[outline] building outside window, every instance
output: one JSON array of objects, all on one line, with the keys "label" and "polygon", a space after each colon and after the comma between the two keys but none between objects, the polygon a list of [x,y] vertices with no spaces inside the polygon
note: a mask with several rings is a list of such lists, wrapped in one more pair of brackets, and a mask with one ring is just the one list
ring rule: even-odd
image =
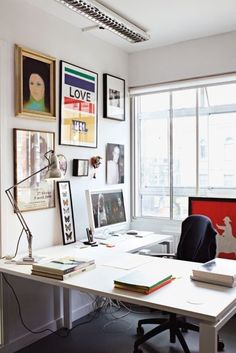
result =
[{"label": "building outside window", "polygon": [[188,196],[231,197],[236,197],[236,94],[236,76],[228,77],[223,76],[200,81],[200,83],[192,81],[189,87],[176,84],[173,88],[159,87],[135,91],[131,89],[131,94],[134,138],[133,143],[134,151],[133,156],[134,202],[133,217],[154,217],[173,220],[183,220],[188,214]]}]

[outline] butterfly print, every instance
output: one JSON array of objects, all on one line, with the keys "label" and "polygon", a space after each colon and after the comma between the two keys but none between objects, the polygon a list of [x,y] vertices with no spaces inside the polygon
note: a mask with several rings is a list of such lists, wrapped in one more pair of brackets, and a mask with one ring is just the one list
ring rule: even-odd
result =
[{"label": "butterfly print", "polygon": [[67,240],[72,240],[72,232],[68,233],[66,233],[66,240],[69,241]]},{"label": "butterfly print", "polygon": [[66,215],[64,218],[66,223],[70,222],[70,216],[66,217]]},{"label": "butterfly print", "polygon": [[63,200],[63,204],[64,206],[68,206],[69,202],[69,200],[67,199],[65,200]]},{"label": "butterfly print", "polygon": [[63,208],[64,215],[65,214],[69,214],[70,209],[69,208],[68,206],[67,208]]},{"label": "butterfly print", "polygon": [[66,184],[61,184],[61,188],[64,190],[68,189],[67,188],[67,184],[65,183]]},{"label": "butterfly print", "polygon": [[67,197],[67,192],[62,192],[62,196],[65,197]]},{"label": "butterfly print", "polygon": [[71,229],[71,224],[67,224],[69,225],[65,224],[65,227],[66,231],[70,231]]}]

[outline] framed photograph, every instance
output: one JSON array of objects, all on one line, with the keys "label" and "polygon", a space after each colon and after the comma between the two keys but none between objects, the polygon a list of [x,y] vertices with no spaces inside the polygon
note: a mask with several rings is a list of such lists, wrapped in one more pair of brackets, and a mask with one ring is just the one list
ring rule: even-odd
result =
[{"label": "framed photograph", "polygon": [[66,175],[67,169],[67,160],[65,156],[61,154],[58,154],[57,157],[59,165],[59,169],[61,170],[63,177]]},{"label": "framed photograph", "polygon": [[194,214],[200,214],[208,216],[210,218],[217,233],[216,235],[217,247],[217,256],[223,258],[236,259],[236,199],[230,198],[217,198],[193,197],[189,197],[189,215]]},{"label": "framed photograph", "polygon": [[55,108],[55,77],[56,59],[34,51],[15,45],[15,108],[17,116],[22,116],[30,118],[44,119],[50,121],[55,121],[56,117]]},{"label": "framed photograph", "polygon": [[103,104],[104,118],[108,118],[123,121],[125,120],[125,80],[108,74],[103,74]]},{"label": "framed photograph", "polygon": [[112,144],[108,143],[106,149],[106,176],[107,184],[117,184],[124,183],[124,145],[118,144]]},{"label": "framed photograph", "polygon": [[[19,182],[46,166],[48,162],[44,155],[47,151],[54,150],[55,140],[54,132],[17,129],[13,129],[14,157],[14,184]],[[47,169],[29,179],[15,188],[15,197],[20,211],[29,211],[55,207],[55,192],[54,181],[44,180],[44,177]]]},{"label": "framed photograph", "polygon": [[63,239],[63,243],[64,245],[72,243],[76,241],[75,230],[74,221],[73,210],[71,194],[70,182],[68,181],[59,181],[58,183],[57,181],[58,193],[60,210]]},{"label": "framed photograph", "polygon": [[87,159],[73,159],[73,176],[88,176],[89,170],[89,160]]},{"label": "framed photograph", "polygon": [[62,145],[67,145],[96,148],[97,146],[97,113],[98,79],[97,73],[85,69],[68,63],[61,60],[60,65],[60,114],[59,137],[59,143]]}]

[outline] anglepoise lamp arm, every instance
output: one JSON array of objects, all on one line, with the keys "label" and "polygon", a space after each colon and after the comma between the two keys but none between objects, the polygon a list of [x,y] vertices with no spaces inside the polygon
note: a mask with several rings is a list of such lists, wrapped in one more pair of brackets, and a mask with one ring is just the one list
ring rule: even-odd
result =
[{"label": "anglepoise lamp arm", "polygon": [[[21,184],[27,180],[32,178],[34,176],[47,169],[48,169],[49,172],[51,166],[52,166],[56,163],[55,159],[56,157],[53,150],[50,150],[44,154],[44,156],[47,160],[48,161],[48,165],[35,172],[17,183],[12,186],[6,190],[5,191],[8,198],[23,228],[23,230],[26,234],[28,243],[28,257],[23,258],[23,261],[33,262],[34,260],[32,256],[32,234],[20,210],[16,200],[12,192],[17,186]],[[50,153],[51,153],[51,159],[46,156]]]}]

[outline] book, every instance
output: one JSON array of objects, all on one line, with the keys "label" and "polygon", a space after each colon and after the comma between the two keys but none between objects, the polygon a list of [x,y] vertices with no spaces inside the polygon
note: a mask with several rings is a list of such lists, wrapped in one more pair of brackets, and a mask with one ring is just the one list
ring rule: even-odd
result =
[{"label": "book", "polygon": [[65,280],[71,277],[72,276],[94,269],[96,267],[95,263],[90,265],[89,265],[86,267],[78,269],[63,275],[62,274],[50,273],[36,270],[32,270],[31,273],[33,275],[35,275],[50,278],[60,280]]},{"label": "book", "polygon": [[148,289],[143,289],[142,287],[125,284],[123,284],[115,283],[115,287],[121,289],[123,289],[138,292],[144,294],[149,294],[162,287],[171,282],[174,278],[172,277],[167,280],[147,290]]},{"label": "book", "polygon": [[84,268],[96,262],[92,259],[84,259],[78,258],[71,256],[66,256],[64,257],[63,257],[51,260],[48,262],[40,263],[36,263],[32,265],[32,270],[35,271],[41,271],[45,273],[49,273],[53,274],[64,275],[71,272]]},{"label": "book", "polygon": [[164,273],[157,274],[157,271],[150,271],[148,272],[139,270],[135,270],[120,278],[114,280],[114,283],[115,287],[130,290],[138,291],[138,292],[147,294],[159,288],[168,283],[173,279],[172,275],[168,274],[162,274]]},{"label": "book", "polygon": [[231,287],[235,286],[236,282],[236,261],[227,259],[220,258],[216,258],[212,260],[200,265],[199,267],[192,270],[192,279],[212,283],[219,284]]}]

